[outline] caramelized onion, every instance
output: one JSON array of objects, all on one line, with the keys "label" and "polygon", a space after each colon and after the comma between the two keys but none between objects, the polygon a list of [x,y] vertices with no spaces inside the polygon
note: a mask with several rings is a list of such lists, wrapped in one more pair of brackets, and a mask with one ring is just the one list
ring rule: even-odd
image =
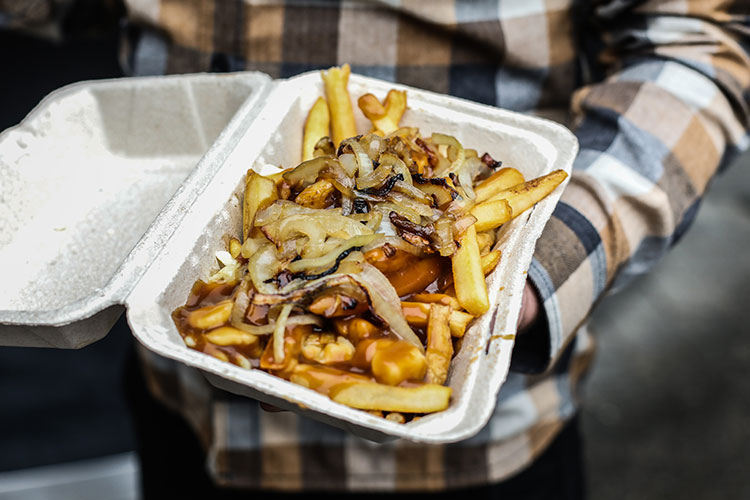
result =
[{"label": "caramelized onion", "polygon": [[247,268],[252,280],[253,284],[258,291],[265,293],[273,293],[277,288],[269,282],[282,270],[282,264],[278,258],[275,246],[271,242],[264,245],[249,259]]},{"label": "caramelized onion", "polygon": [[285,304],[281,310],[274,326],[273,335],[273,339],[274,363],[282,363],[285,357],[284,350],[284,335],[287,324],[287,320],[293,307],[291,304]]},{"label": "caramelized onion", "polygon": [[359,176],[366,176],[372,173],[373,169],[372,161],[356,137],[343,140],[340,149],[346,146],[350,147],[354,154]]},{"label": "caramelized onion", "polygon": [[285,172],[283,175],[284,180],[296,189],[300,190],[316,182],[321,171],[326,168],[330,167],[334,165],[338,165],[338,161],[328,156],[320,156],[304,162],[299,165],[290,171]]},{"label": "caramelized onion", "polygon": [[320,209],[308,208],[297,204],[292,201],[284,200],[278,200],[267,207],[257,212],[255,219],[254,226],[264,226],[271,223],[292,215],[304,215],[331,214],[340,215],[341,210],[337,208]]},{"label": "caramelized onion", "polygon": [[393,170],[391,166],[392,165],[382,164],[375,168],[371,174],[364,176],[359,176],[356,181],[357,190],[362,190],[382,185],[390,175]]},{"label": "caramelized onion", "polygon": [[389,216],[391,212],[393,212],[415,224],[419,224],[421,220],[420,214],[409,208],[407,208],[397,204],[388,202],[384,202],[376,205],[375,210]]},{"label": "caramelized onion", "polygon": [[295,273],[312,269],[325,269],[331,267],[336,261],[340,254],[352,248],[365,246],[372,243],[379,238],[380,235],[372,234],[362,235],[351,238],[345,241],[329,252],[317,258],[301,259],[290,263],[287,268],[290,272]]},{"label": "caramelized onion", "polygon": [[403,160],[397,156],[391,153],[384,153],[379,156],[379,161],[381,165],[386,165],[391,166],[394,173],[403,175],[403,182],[404,182],[410,185],[412,184],[411,174]]},{"label": "caramelized onion", "polygon": [[392,331],[402,339],[407,341],[419,348],[420,352],[424,352],[424,348],[420,340],[408,325],[402,311],[400,299],[395,290],[386,277],[375,267],[365,262],[360,264],[362,271],[351,277],[367,290],[373,312],[380,319],[389,326]]},{"label": "caramelized onion", "polygon": [[436,235],[435,241],[436,243],[436,249],[441,256],[450,256],[456,251],[456,245],[454,239],[453,226],[454,222],[450,217],[444,216],[437,220],[434,224]]},{"label": "caramelized onion", "polygon": [[[262,325],[252,325],[245,322],[244,318],[250,303],[249,281],[245,278],[238,286],[235,291],[234,303],[230,319],[230,324],[241,331],[255,335],[267,335],[273,332],[275,327],[275,322],[270,320],[268,324]],[[322,326],[323,322],[320,318],[314,315],[306,314],[291,316],[287,322],[287,326],[292,326],[308,324],[312,324],[318,326]]]},{"label": "caramelized onion", "polygon": [[474,157],[465,160],[457,172],[459,181],[467,196],[471,200],[477,199],[473,187],[474,179],[484,165],[478,158]]},{"label": "caramelized onion", "polygon": [[435,176],[444,177],[451,172],[457,172],[464,162],[465,158],[464,148],[455,137],[448,135],[436,133],[433,133],[431,137],[432,142],[439,145],[445,145],[449,147],[449,153],[452,152],[455,154],[455,158],[451,161],[450,165],[446,168],[442,166],[435,171]]},{"label": "caramelized onion", "polygon": [[362,251],[366,253],[371,250],[387,244],[392,246],[397,249],[402,250],[416,256],[420,257],[425,255],[425,252],[420,248],[411,244],[396,236],[383,236],[382,240],[377,241],[370,245],[363,247]]},{"label": "caramelized onion", "polygon": [[400,206],[413,211],[423,217],[432,217],[433,213],[431,206],[428,205],[415,200],[401,193],[392,192],[387,196],[391,201]]}]

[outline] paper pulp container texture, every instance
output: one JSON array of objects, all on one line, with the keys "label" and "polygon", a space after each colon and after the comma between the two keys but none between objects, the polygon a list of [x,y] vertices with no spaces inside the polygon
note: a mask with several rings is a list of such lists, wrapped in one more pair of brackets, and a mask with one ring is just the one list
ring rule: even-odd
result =
[{"label": "paper pulp container texture", "polygon": [[[34,287],[17,287],[0,301],[0,310],[12,304],[11,313],[0,311],[0,323],[14,326],[0,328],[0,342],[15,345],[51,345],[74,348],[103,336],[101,324],[95,336],[85,321],[93,321],[102,311],[124,305],[134,336],[151,351],[200,369],[213,385],[318,419],[375,441],[400,437],[420,442],[443,443],[469,438],[486,424],[508,369],[524,282],[535,244],[565,185],[502,229],[498,244],[504,257],[489,278],[491,309],[473,323],[452,363],[448,384],[454,389],[450,408],[407,424],[397,424],[336,403],[322,395],[258,370],[246,370],[186,347],[171,319],[171,311],[184,303],[195,280],[216,271],[215,252],[222,249],[222,236],[241,233],[241,206],[245,171],[250,167],[265,173],[299,164],[303,123],[311,104],[324,92],[318,72],[274,82],[262,74],[239,74],[229,78],[245,78],[242,91],[223,89],[248,97],[191,173],[176,174],[170,186],[142,188],[163,193],[150,210],[128,205],[129,191],[114,189],[120,202],[113,204],[109,192],[88,203],[105,214],[97,223],[75,231],[93,248],[87,258],[107,269],[86,276],[86,261],[74,258],[28,266],[34,272],[61,264],[65,270],[57,272],[57,282],[47,284],[31,310],[18,298]],[[354,99],[368,91],[382,99],[390,88],[406,89],[409,107],[401,123],[419,127],[424,136],[436,131],[454,135],[465,147],[474,148],[521,170],[528,179],[559,169],[570,170],[578,146],[572,133],[552,122],[352,74],[349,89]],[[146,165],[165,149],[191,167],[197,156],[188,157],[199,137],[188,133],[174,120],[172,134],[152,141],[154,150],[137,157]],[[132,217],[141,222],[116,256],[117,265],[105,260],[112,253],[106,242],[109,216],[125,223]],[[118,158],[118,136],[102,139],[95,123],[84,132],[83,147],[96,150],[90,158]],[[72,275],[77,276],[76,294],[50,314],[46,297]],[[48,235],[57,229],[53,211],[42,215]],[[208,89],[229,82],[202,74]],[[369,131],[369,124],[355,107],[359,131]],[[28,333],[30,326],[47,328],[43,338]],[[168,166],[161,166],[153,183],[160,184]],[[7,132],[0,140],[0,159],[8,144]],[[157,86],[170,79],[157,79],[140,84]],[[185,121],[199,127],[205,123],[201,118]],[[133,161],[123,163],[143,176]],[[0,255],[17,237],[11,237],[0,250]],[[94,184],[90,192],[96,196],[102,185]],[[172,79],[186,85],[191,76]],[[12,172],[21,160],[7,162]],[[143,122],[154,134],[152,121]],[[66,250],[68,242],[53,243]],[[59,330],[65,324],[75,332]],[[19,212],[11,209],[8,220]],[[8,255],[24,255],[18,249]]]}]

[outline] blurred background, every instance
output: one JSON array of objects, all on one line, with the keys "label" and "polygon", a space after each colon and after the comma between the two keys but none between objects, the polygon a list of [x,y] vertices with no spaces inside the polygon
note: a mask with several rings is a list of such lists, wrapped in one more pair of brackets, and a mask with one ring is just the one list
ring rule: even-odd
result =
[{"label": "blurred background", "polygon": [[[750,328],[746,308],[750,302],[750,155],[745,155],[714,182],[692,229],[653,273],[634,282],[626,291],[604,299],[592,319],[600,348],[587,385],[587,402],[582,417],[590,499],[684,499],[750,498]],[[137,499],[138,469],[133,434],[122,390],[122,371],[132,338],[123,316],[104,340],[78,351],[0,347],[0,499]],[[0,131],[17,124],[50,91],[76,81],[123,76],[118,61],[118,11],[96,7],[100,2],[75,2],[78,11],[64,13],[65,20],[55,32],[25,33],[0,28]]]}]

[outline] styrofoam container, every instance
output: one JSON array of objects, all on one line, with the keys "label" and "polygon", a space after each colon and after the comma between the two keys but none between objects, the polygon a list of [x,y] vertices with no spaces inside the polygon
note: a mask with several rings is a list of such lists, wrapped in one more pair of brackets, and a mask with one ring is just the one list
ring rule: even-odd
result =
[{"label": "styrofoam container", "polygon": [[[565,185],[502,229],[498,245],[504,257],[489,278],[491,310],[474,321],[452,363],[449,379],[454,394],[449,409],[406,424],[397,424],[336,403],[322,395],[259,370],[246,370],[185,347],[170,313],[184,303],[195,280],[216,271],[215,252],[222,249],[222,236],[241,233],[241,203],[245,172],[249,167],[267,173],[299,164],[303,123],[310,106],[324,91],[317,71],[279,82],[254,72],[222,77],[205,75],[109,82],[120,90],[174,84],[187,87],[191,96],[196,83],[221,86],[233,78],[242,83],[247,99],[186,180],[168,182],[172,157],[183,159],[186,166],[196,159],[189,154],[200,134],[188,135],[173,116],[158,117],[173,122],[174,143],[163,144],[151,121],[141,124],[153,131],[152,147],[141,156],[133,155],[125,140],[126,160],[119,157],[116,145],[125,141],[115,131],[108,142],[102,140],[95,124],[77,136],[92,168],[77,175],[95,176],[96,159],[116,159],[142,177],[152,164],[158,174],[151,187],[147,181],[138,195],[159,191],[163,196],[142,208],[127,189],[99,195],[108,182],[91,182],[91,210],[103,212],[102,218],[70,217],[62,227],[73,230],[89,253],[60,260],[30,258],[24,272],[29,274],[28,284],[0,297],[0,324],[0,343],[7,345],[47,345],[78,348],[105,335],[109,318],[98,317],[124,304],[133,335],[151,351],[201,369],[213,385],[330,423],[368,439],[381,440],[399,437],[426,443],[442,443],[463,440],[477,433],[489,419],[499,390],[507,374],[526,273],[537,240]],[[569,172],[578,147],[575,138],[566,128],[549,121],[352,74],[349,89],[354,98],[369,91],[382,99],[390,88],[407,89],[409,107],[401,123],[419,127],[425,136],[434,131],[455,135],[465,147],[485,152],[522,171],[528,179],[560,168]],[[70,98],[73,91],[96,94],[99,83],[69,88],[49,97],[21,126],[0,136],[0,167],[16,173],[24,170],[22,155],[8,157],[19,132],[44,115],[53,121],[53,104]],[[19,229],[7,240],[0,241],[0,257],[26,257],[16,242],[37,216],[48,237],[58,230],[54,207],[31,216],[18,209],[32,204],[33,197],[10,194],[3,186],[2,195],[21,198],[1,220],[17,218]],[[39,179],[52,171],[70,168],[71,157],[53,158],[43,167],[38,160],[47,157],[32,147],[27,165],[40,170]],[[122,244],[116,230],[111,243],[107,230],[133,218],[140,220]],[[70,301],[50,299],[68,280],[74,280]],[[68,253],[74,242],[64,240],[48,242],[56,252]],[[369,124],[356,109],[359,131],[369,130]],[[205,122],[197,111],[191,126],[199,129]],[[57,143],[71,140],[62,131],[57,134]],[[77,197],[68,197],[69,203],[86,205]],[[38,276],[44,280],[42,287],[33,287]],[[164,112],[185,112],[181,105]],[[155,206],[166,203],[160,213]],[[166,193],[178,189],[170,199]]]}]

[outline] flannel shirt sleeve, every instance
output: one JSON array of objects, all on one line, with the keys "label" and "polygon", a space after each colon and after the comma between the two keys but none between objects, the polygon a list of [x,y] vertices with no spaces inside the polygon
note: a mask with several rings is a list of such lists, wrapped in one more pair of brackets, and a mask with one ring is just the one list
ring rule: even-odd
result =
[{"label": "flannel shirt sleeve", "polygon": [[551,368],[604,291],[620,287],[632,277],[649,271],[685,231],[694,218],[701,199],[713,175],[747,145],[750,91],[750,4],[746,2],[630,1],[619,0],[598,4],[591,17],[601,38],[594,57],[602,70],[603,79],[579,89],[572,97],[571,107],[580,148],[569,185],[537,245],[528,275],[543,302],[546,324],[526,338],[519,336],[517,350],[525,359],[518,371],[539,372]]}]

